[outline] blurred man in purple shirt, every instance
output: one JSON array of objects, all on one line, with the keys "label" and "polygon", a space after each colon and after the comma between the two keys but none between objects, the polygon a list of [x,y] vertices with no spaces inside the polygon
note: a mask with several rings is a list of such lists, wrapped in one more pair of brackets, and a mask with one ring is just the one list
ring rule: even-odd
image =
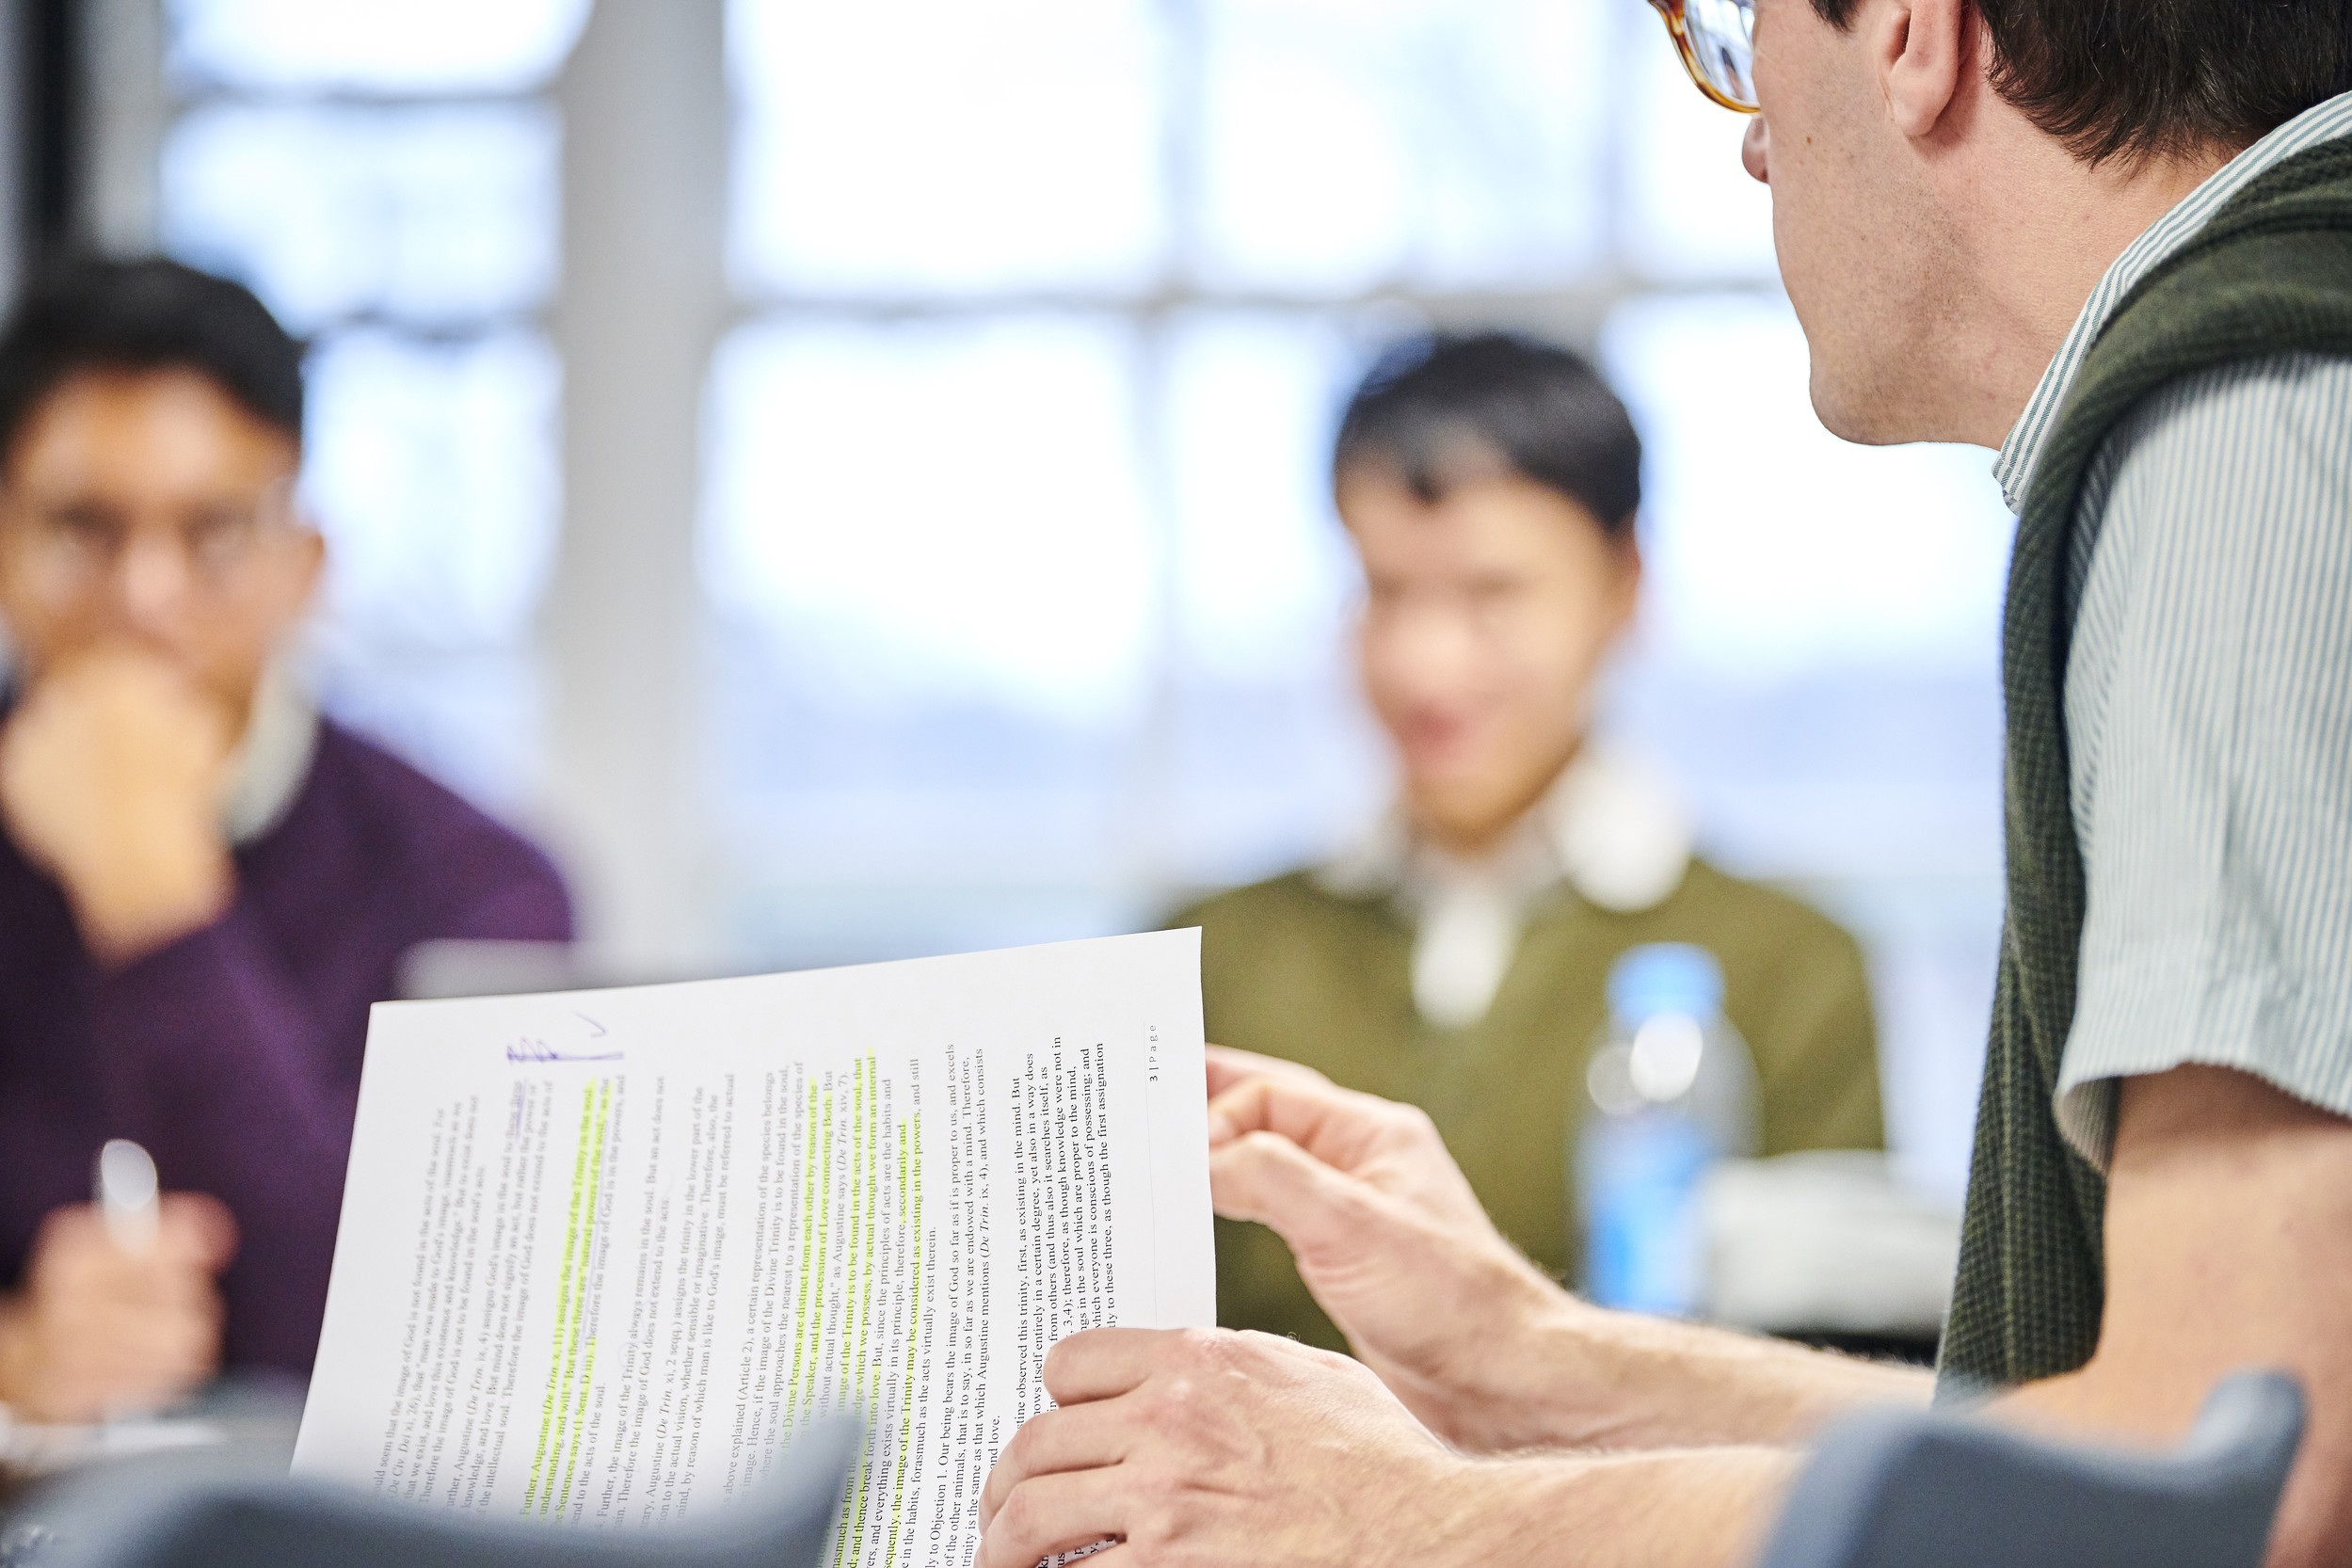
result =
[{"label": "blurred man in purple shirt", "polygon": [[[301,348],[245,289],[166,262],[81,263],[35,283],[0,337],[0,615],[14,652],[0,744],[0,1401],[40,1419],[76,1419],[168,1401],[222,1368],[308,1374],[316,1343],[335,1235],[369,1004],[391,995],[403,953],[432,938],[568,939],[572,921],[564,884],[538,851],[388,755],[317,715],[280,662],[317,584],[325,547],[293,506],[302,432]],[[96,1151],[117,1136],[149,1148],[167,1191],[154,1240],[118,1246],[88,1204]]]}]

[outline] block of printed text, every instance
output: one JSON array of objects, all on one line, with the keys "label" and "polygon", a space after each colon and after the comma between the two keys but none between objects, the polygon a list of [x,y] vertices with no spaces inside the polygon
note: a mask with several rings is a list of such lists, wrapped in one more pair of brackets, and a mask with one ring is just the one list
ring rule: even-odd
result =
[{"label": "block of printed text", "polygon": [[1206,1326],[1215,1319],[1196,931],[1186,931],[794,974],[623,989],[380,1005],[373,1016],[322,1345],[295,1468],[431,1508],[595,1529],[637,1529],[702,1518],[757,1484],[796,1431],[837,1411],[861,1414],[867,1433],[829,1564],[965,1568],[977,1544],[974,1504],[991,1464],[1022,1420],[1046,1403],[1039,1367],[1057,1339],[1087,1326]]}]

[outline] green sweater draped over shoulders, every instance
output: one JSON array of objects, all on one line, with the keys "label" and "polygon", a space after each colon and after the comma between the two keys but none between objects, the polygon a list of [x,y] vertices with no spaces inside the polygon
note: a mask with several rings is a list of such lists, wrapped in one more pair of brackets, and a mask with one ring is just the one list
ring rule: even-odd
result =
[{"label": "green sweater draped over shoulders", "polygon": [[1940,1368],[1942,1392],[1960,1395],[2061,1374],[2083,1366],[2097,1344],[2104,1298],[2103,1173],[2062,1139],[2054,1113],[2062,1056],[2073,1017],[2086,904],[2084,864],[2072,812],[2064,687],[2072,627],[2066,576],[2084,477],[2110,430],[2150,393],[2174,379],[2221,365],[2292,352],[2352,355],[2352,142],[2333,141],[2281,162],[2220,208],[2200,233],[2137,284],[2107,321],[2069,392],[2026,494],[2009,573],[2004,635],[2007,920],[1975,1144],[1960,1268]]}]

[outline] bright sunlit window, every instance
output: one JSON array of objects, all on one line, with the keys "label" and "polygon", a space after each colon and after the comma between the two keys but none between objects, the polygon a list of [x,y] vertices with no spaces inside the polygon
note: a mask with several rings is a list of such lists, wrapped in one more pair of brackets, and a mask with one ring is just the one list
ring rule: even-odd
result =
[{"label": "bright sunlit window", "polygon": [[[1381,797],[1340,649],[1354,584],[1322,472],[1336,400],[1384,339],[1426,322],[1517,322],[1592,345],[1643,421],[1650,445],[1650,601],[1630,685],[1790,690],[1855,670],[1975,677],[1991,657],[2007,533],[1982,454],[1849,448],[1821,430],[1806,404],[1804,343],[1776,286],[1767,193],[1739,166],[1740,120],[1700,101],[1644,10],[1597,0],[1004,0],[982,8],[943,0],[735,0],[728,48],[740,105],[731,221],[733,278],[752,319],[726,344],[713,376],[705,578],[734,632],[770,650],[761,708],[823,710],[822,725],[905,737],[875,751],[777,744],[735,751],[728,780],[749,816],[834,842],[822,802],[854,784],[998,794],[1000,832],[926,846],[941,875],[1063,813],[1000,794],[1004,780],[1034,776],[1042,730],[1099,761],[1094,787],[1174,824],[1155,863],[1084,873],[1172,885],[1237,876],[1316,851]],[[1816,872],[1820,825],[1731,803],[1728,856],[1768,873]],[[1703,795],[1754,769],[1727,736],[1706,756],[1657,736]],[[1805,772],[1788,737],[1766,771]]]},{"label": "bright sunlit window", "polygon": [[[699,529],[708,687],[696,694],[713,898],[741,963],[805,963],[1081,935],[1151,920],[1184,890],[1256,876],[1322,853],[1385,801],[1385,760],[1353,690],[1345,635],[1358,587],[1323,472],[1338,400],[1384,343],[1427,325],[1517,325],[1592,349],[1636,410],[1648,445],[1645,614],[1607,695],[1604,722],[1665,761],[1723,864],[1810,889],[1873,938],[1897,1136],[1919,1147],[1967,1129],[1906,1128],[1905,1103],[1968,1103],[1998,877],[1996,631],[2008,527],[1981,452],[1847,447],[1811,416],[1803,340],[1776,279],[1768,196],[1739,166],[1742,120],[1702,101],[1638,0],[730,0],[726,46],[733,126],[724,262],[734,302],[707,376]],[[329,702],[493,805],[527,797],[537,758],[529,631],[556,548],[560,369],[545,323],[560,281],[563,131],[548,90],[587,17],[589,0],[168,0],[175,116],[162,154],[162,232],[175,253],[244,278],[316,345],[308,492],[337,563],[313,656]]]},{"label": "bright sunlit window", "polygon": [[929,698],[987,702],[1079,727],[1115,722],[1133,709],[1150,676],[1158,610],[1155,532],[1140,475],[1132,324],[1114,315],[984,313],[930,323],[771,322],[728,342],[714,371],[717,447],[728,459],[717,473],[706,576],[724,607],[772,624],[810,666],[816,687],[888,707]]},{"label": "bright sunlit window", "polygon": [[310,661],[327,704],[491,805],[518,804],[533,783],[536,692],[525,641],[553,549],[557,504],[557,364],[539,320],[558,280],[559,126],[542,95],[585,19],[587,0],[436,1],[384,7],[349,0],[172,0],[169,82],[180,108],[160,155],[161,238],[173,254],[247,281],[294,331],[312,338],[305,499],[330,541],[329,583]]},{"label": "bright sunlit window", "polygon": [[738,105],[729,260],[746,321],[722,347],[712,379],[703,569],[721,633],[716,776],[742,929],[777,952],[906,951],[1079,933],[1150,919],[1176,888],[1257,876],[1321,852],[1384,801],[1384,762],[1354,697],[1344,648],[1355,577],[1329,504],[1324,461],[1338,400],[1381,343],[1427,323],[1518,324],[1592,348],[1641,419],[1648,445],[1648,597],[1640,632],[1611,684],[1607,723],[1666,760],[1722,861],[1807,886],[1877,936],[1897,1130],[1950,1176],[1966,1160],[1948,1125],[1921,1130],[1903,1101],[1965,1103],[1986,937],[1982,890],[1998,868],[1992,662],[2008,523],[1981,452],[1847,447],[1811,415],[1803,340],[1777,283],[1768,194],[1739,165],[1742,121],[1694,93],[1646,7],[1594,0],[732,0],[728,50]]},{"label": "bright sunlit window", "polygon": [[1649,633],[1658,653],[1729,682],[1768,683],[1842,664],[1976,669],[1995,648],[2007,543],[2000,496],[1984,454],[1976,448],[1860,448],[1838,440],[1814,417],[1807,395],[1809,355],[1787,303],[1770,295],[1650,295],[1614,311],[1602,332],[1601,359],[1645,433]]}]

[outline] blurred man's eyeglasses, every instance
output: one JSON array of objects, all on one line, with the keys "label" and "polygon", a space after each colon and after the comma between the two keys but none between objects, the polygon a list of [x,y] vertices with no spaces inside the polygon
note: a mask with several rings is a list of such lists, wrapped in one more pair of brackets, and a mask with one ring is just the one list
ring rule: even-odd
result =
[{"label": "blurred man's eyeglasses", "polygon": [[1707,98],[1721,106],[1741,113],[1756,113],[1759,107],[1752,82],[1753,0],[1649,0],[1660,15],[1694,84]]},{"label": "blurred man's eyeglasses", "polygon": [[[66,603],[80,600],[112,579],[131,551],[135,529],[130,520],[106,504],[79,500],[48,502],[12,495],[5,498],[15,546],[31,572],[34,590],[50,602]],[[296,520],[293,485],[283,480],[249,501],[224,502],[202,508],[180,520],[169,531],[192,587],[201,595],[216,598],[232,592],[260,547],[276,531],[292,526]]]}]

